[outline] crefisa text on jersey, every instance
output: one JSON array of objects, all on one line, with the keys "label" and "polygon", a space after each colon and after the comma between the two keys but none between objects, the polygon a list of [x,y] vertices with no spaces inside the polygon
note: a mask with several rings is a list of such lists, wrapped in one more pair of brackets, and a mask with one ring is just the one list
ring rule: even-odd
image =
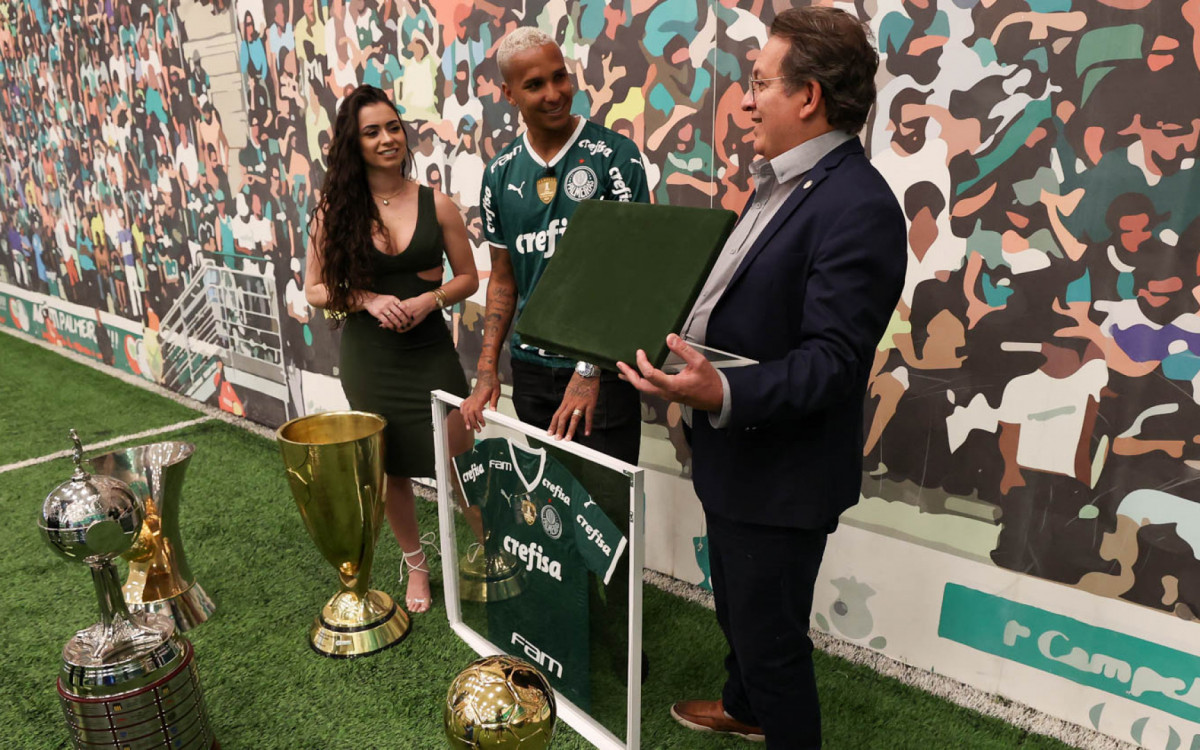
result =
[{"label": "crefisa text on jersey", "polygon": [[570,499],[561,487],[549,481],[549,479],[543,478],[542,482],[542,486],[549,491],[553,498],[558,500],[568,506],[572,505]]},{"label": "crefisa text on jersey", "polygon": [[472,482],[484,474],[484,466],[480,463],[473,463],[467,471],[463,473],[462,478],[463,482],[466,483]]},{"label": "crefisa text on jersey", "polygon": [[486,227],[489,232],[495,232],[495,212],[492,207],[493,203],[491,189],[485,185],[483,197],[481,201],[481,205],[483,209]]},{"label": "crefisa text on jersey", "polygon": [[614,166],[609,169],[609,175],[612,180],[611,193],[614,198],[621,202],[630,202],[632,198],[632,191],[625,182],[618,167]]},{"label": "crefisa text on jersey", "polygon": [[549,559],[544,553],[542,546],[536,543],[525,544],[518,541],[511,536],[506,535],[503,541],[503,548],[515,556],[526,565],[527,570],[531,571],[535,569],[548,575],[558,581],[562,582],[562,567],[560,562]]},{"label": "crefisa text on jersey", "polygon": [[576,145],[582,150],[586,150],[593,155],[601,154],[605,157],[611,157],[613,153],[613,149],[603,140],[592,141],[586,138],[578,141]]},{"label": "crefisa text on jersey", "polygon": [[556,218],[550,221],[548,228],[544,230],[520,234],[517,238],[516,245],[517,252],[522,254],[533,252],[544,253],[545,258],[553,257],[557,237],[565,233],[568,225],[568,219],[564,218],[560,219]]},{"label": "crefisa text on jersey", "polygon": [[587,538],[595,544],[597,548],[607,556],[611,556],[612,552],[610,546],[606,544],[600,531],[589,524],[582,514],[578,514],[576,520],[580,526],[587,534]]}]

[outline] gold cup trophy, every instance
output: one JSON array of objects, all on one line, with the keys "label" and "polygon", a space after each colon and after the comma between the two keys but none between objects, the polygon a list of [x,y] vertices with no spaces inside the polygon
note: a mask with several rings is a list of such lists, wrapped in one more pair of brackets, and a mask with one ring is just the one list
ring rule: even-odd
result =
[{"label": "gold cup trophy", "polygon": [[375,546],[384,516],[385,474],[383,464],[383,430],[387,421],[375,414],[347,411],[319,413],[294,419],[281,426],[276,433],[290,487],[308,533],[323,556],[337,570],[341,589],[326,603],[310,629],[310,645],[319,654],[335,658],[352,658],[376,653],[401,641],[410,630],[409,618],[386,593],[368,588]]},{"label": "gold cup trophy", "polygon": [[91,458],[89,462],[93,474],[113,477],[127,484],[141,499],[145,508],[145,520],[134,544],[123,556],[129,563],[128,575],[122,591],[130,610],[167,614],[174,620],[178,633],[186,632],[207,620],[215,610],[215,605],[192,573],[184,551],[179,523],[182,488],[185,473],[195,449],[193,443],[168,441],[127,448]]}]

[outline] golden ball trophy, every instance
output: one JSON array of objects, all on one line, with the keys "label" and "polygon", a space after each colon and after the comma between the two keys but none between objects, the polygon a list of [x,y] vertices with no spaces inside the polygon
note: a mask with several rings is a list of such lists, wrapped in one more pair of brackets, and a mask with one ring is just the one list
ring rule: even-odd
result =
[{"label": "golden ball trophy", "polygon": [[180,750],[211,750],[218,746],[207,717],[190,643],[178,633],[172,618],[162,613],[129,611],[112,561],[131,547],[141,531],[145,512],[141,499],[124,483],[111,477],[91,476],[83,468],[83,447],[73,429],[75,471],[70,480],[59,485],[47,497],[42,507],[40,529],[47,544],[65,560],[86,563],[90,568],[102,620],[72,637],[62,651],[63,665],[57,682],[60,700],[75,748],[93,750],[168,748]]},{"label": "golden ball trophy", "polygon": [[444,727],[449,746],[456,750],[544,750],[552,741],[556,724],[556,706],[554,693],[544,676],[534,667],[523,660],[505,655],[496,655],[477,660],[469,665],[452,681],[443,710]]},{"label": "golden ball trophy", "polygon": [[280,427],[276,434],[291,491],[308,533],[322,555],[337,570],[341,589],[326,603],[310,628],[310,644],[317,653],[334,658],[351,658],[372,654],[399,643],[410,631],[409,617],[386,593],[368,588],[376,541],[384,519],[385,481],[383,462],[383,431],[386,421],[378,415],[362,412],[326,412],[293,419]]}]

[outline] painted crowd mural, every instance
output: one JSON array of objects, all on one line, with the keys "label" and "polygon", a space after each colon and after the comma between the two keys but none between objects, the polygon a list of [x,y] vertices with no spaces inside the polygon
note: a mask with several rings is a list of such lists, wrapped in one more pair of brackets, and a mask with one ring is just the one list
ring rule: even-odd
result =
[{"label": "painted crowd mural", "polygon": [[1199,430],[1200,372],[1200,179],[1194,166],[1200,129],[1200,100],[1181,92],[1200,90],[1200,3],[927,4],[902,2],[880,7],[873,18],[888,75],[872,127],[871,153],[899,196],[910,222],[910,258],[905,294],[876,357],[867,430],[865,492],[915,504],[925,511],[985,518],[999,530],[989,559],[1000,566],[1193,618],[1200,612]]},{"label": "painted crowd mural", "polygon": [[[863,502],[845,523],[1190,621],[1200,617],[1200,240],[1200,0],[861,0],[836,4],[870,22],[880,51],[879,101],[862,139],[897,195],[909,221],[909,267],[903,299],[875,356],[865,425]],[[310,211],[319,197],[331,127],[340,98],[360,82],[389,90],[411,127],[417,179],[449,194],[462,208],[484,284],[473,298],[445,313],[470,377],[479,351],[488,262],[478,205],[484,166],[522,127],[501,93],[495,50],[507,30],[536,24],[560,41],[578,88],[573,110],[627,135],[642,147],[654,202],[740,210],[751,192],[747,166],[753,158],[750,117],[740,109],[749,68],[783,0],[121,0],[0,0],[0,323],[271,426],[338,399],[336,333],[304,300],[302,276]],[[888,582],[845,576],[831,582],[842,595],[815,619],[830,632],[885,649],[868,601]],[[646,403],[657,468],[687,480],[691,464],[675,407]],[[695,583],[708,580],[704,529],[690,527],[685,540]]]}]

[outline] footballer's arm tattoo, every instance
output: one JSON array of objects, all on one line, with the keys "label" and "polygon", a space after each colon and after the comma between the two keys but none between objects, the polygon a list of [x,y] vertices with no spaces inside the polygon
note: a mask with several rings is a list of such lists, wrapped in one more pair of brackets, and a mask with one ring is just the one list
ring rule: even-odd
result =
[{"label": "footballer's arm tattoo", "polygon": [[478,369],[480,381],[487,377],[495,379],[501,350],[515,313],[517,296],[516,285],[511,262],[507,249],[492,245],[491,250],[492,268],[487,290],[482,348]]}]

